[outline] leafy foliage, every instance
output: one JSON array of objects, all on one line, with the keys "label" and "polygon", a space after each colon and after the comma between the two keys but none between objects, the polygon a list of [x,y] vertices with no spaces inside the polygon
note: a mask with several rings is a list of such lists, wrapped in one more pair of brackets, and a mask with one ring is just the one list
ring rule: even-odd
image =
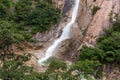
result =
[{"label": "leafy foliage", "polygon": [[[50,77],[48,75],[39,73],[34,71],[33,72],[33,67],[28,67],[30,66],[25,65],[26,61],[29,61],[31,57],[31,55],[27,53],[28,54],[19,55],[14,53],[13,48],[13,44],[19,44],[22,42],[29,41],[33,41],[32,36],[32,32],[37,33],[35,32],[40,31],[48,30],[49,29],[51,25],[56,23],[59,17],[59,11],[52,6],[51,0],[48,2],[47,1],[35,0],[35,3],[32,2],[32,0],[20,0],[16,3],[13,4],[13,0],[0,0],[0,38],[0,79],[5,80],[49,80]],[[35,20],[38,23],[34,23]],[[34,29],[37,30],[37,31],[33,31]],[[40,25],[43,24],[45,25]],[[44,11],[43,9],[44,7]],[[30,21],[31,19],[31,23]],[[39,14],[40,13],[42,14]],[[36,15],[37,14],[39,15]],[[53,17],[50,17],[51,16]]]},{"label": "leafy foliage", "polygon": [[[35,1],[33,4],[32,0],[19,0],[16,4],[15,2],[14,6],[12,0],[0,0],[0,50],[0,79],[7,80],[76,80],[80,79],[80,75],[83,74],[88,80],[90,79],[91,80],[91,78],[88,79],[88,75],[92,75],[97,78],[100,78],[102,75],[102,71],[103,65],[107,64],[111,64],[120,65],[120,22],[119,20],[115,23],[111,29],[107,30],[105,30],[105,34],[102,36],[97,40],[98,42],[95,48],[88,47],[84,46],[82,50],[79,52],[81,52],[78,59],[72,66],[68,71],[66,63],[58,59],[53,58],[50,60],[51,62],[46,72],[44,73],[40,73],[33,71],[33,67],[26,66],[25,63],[26,61],[30,60],[31,56],[30,54],[25,54],[21,55],[15,54],[12,48],[12,44],[18,44],[24,41],[32,41],[31,36],[32,38],[32,33],[35,33],[39,31],[41,32],[44,31],[49,30],[51,25],[55,24],[58,20],[60,16],[59,10],[54,8],[52,4],[52,0],[33,0]],[[96,6],[92,9],[93,15],[100,9],[100,8]],[[72,75],[71,73],[76,70],[78,70],[77,75]],[[11,8],[15,9],[11,13]]]},{"label": "leafy foliage", "polygon": [[[113,65],[118,65],[119,67],[120,63],[120,59],[119,61],[120,57],[120,21],[118,20],[114,23],[113,27],[107,30],[105,30],[105,34],[100,37],[97,41],[98,41],[97,45],[93,48],[84,46],[82,50],[81,48],[80,54],[78,59],[78,63],[75,64],[72,69],[77,69],[82,71],[88,74],[91,74],[97,77],[101,77],[99,76],[103,73],[101,72],[102,70],[102,66],[100,65],[104,65],[108,64]],[[97,70],[100,74],[99,75],[95,75],[94,72],[96,72],[91,70],[96,70],[94,69],[99,69]],[[99,64],[98,67],[95,68],[96,64]],[[95,62],[97,61],[100,63],[94,63]],[[93,62],[93,65],[92,63]]]},{"label": "leafy foliage", "polygon": [[4,60],[5,59],[5,55],[11,56],[9,55],[13,53],[12,50],[12,44],[19,43],[22,41],[24,41],[24,36],[20,34],[19,33],[15,27],[17,26],[13,23],[8,21],[2,20],[0,22],[0,59]]},{"label": "leafy foliage", "polygon": [[58,73],[60,69],[60,71],[64,71],[68,68],[67,67],[66,63],[61,60],[54,58],[52,58],[51,57],[49,66],[46,72],[50,73],[48,72],[54,72],[52,71],[58,70]]},{"label": "leafy foliage", "polygon": [[20,0],[16,3],[15,8],[15,20],[18,22],[27,20],[25,19],[28,18],[28,13],[30,13],[32,9],[32,0]]},{"label": "leafy foliage", "polygon": [[13,3],[12,0],[0,0],[0,18],[2,18],[7,17],[10,13],[10,7],[11,7]]},{"label": "leafy foliage", "polygon": [[97,48],[93,48],[84,46],[84,47],[81,51],[81,53],[78,60],[87,60],[85,59],[90,60],[97,60],[102,61],[102,60],[104,57],[105,56],[104,51]]},{"label": "leafy foliage", "polygon": [[24,35],[25,39],[28,41],[34,41],[33,39],[29,39],[33,36],[31,34],[38,32],[42,32],[50,29],[50,26],[56,24],[60,16],[59,10],[53,7],[52,2],[51,0],[47,1],[43,0],[35,0],[34,2],[31,0],[19,0],[19,1],[15,3],[11,0],[1,0],[0,3],[0,17],[4,19],[4,20],[8,20],[13,22],[13,23],[17,25],[18,26],[13,28],[19,28],[16,30],[21,31],[18,33]]},{"label": "leafy foliage", "polygon": [[28,15],[27,22],[26,20],[27,25],[31,26],[34,33],[35,32],[40,31],[44,31],[49,30],[51,25],[56,23],[58,21],[60,14],[59,16],[59,12],[56,8],[55,10],[54,8],[50,3],[44,2],[38,2],[35,7],[35,9],[31,11]]},{"label": "leafy foliage", "polygon": [[[91,75],[98,78],[99,76],[99,79],[102,75],[102,64],[98,61],[92,61],[86,60],[84,61],[79,61],[77,62],[73,65],[72,66],[70,70],[71,71],[78,70],[79,72],[79,73],[83,73],[85,76],[90,75]],[[80,74],[78,74],[78,75],[79,75]]]},{"label": "leafy foliage", "polygon": [[92,10],[92,15],[95,15],[96,13],[100,8],[101,7],[95,6],[94,6]]},{"label": "leafy foliage", "polygon": [[51,0],[47,1],[40,1],[42,0],[35,1],[33,4],[32,0],[26,0],[28,1],[24,0],[21,0],[16,4],[15,9],[15,21],[19,23],[22,22],[23,22],[25,27],[29,26],[29,30],[30,28],[32,33],[40,32],[38,31],[42,32],[50,29],[50,26],[54,24],[58,21],[60,14],[58,10],[59,9],[55,9],[52,4],[52,1]]}]

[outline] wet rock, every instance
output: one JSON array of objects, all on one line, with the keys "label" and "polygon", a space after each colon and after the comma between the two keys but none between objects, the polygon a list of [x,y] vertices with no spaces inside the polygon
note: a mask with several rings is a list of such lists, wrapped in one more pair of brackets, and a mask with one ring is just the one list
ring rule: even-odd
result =
[{"label": "wet rock", "polygon": [[65,3],[63,10],[63,14],[65,14],[69,9],[70,11],[70,7],[71,8],[74,1],[72,0],[67,0]]},{"label": "wet rock", "polygon": [[58,57],[62,58],[63,59],[68,59],[66,58],[70,56],[69,53],[68,49],[69,50],[68,48],[70,43],[70,39],[68,39],[64,41],[58,46],[56,53],[55,51],[55,56]]}]

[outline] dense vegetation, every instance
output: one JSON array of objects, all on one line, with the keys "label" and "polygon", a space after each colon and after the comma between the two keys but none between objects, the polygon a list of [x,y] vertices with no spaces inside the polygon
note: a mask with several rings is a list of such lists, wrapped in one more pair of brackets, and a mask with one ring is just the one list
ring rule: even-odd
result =
[{"label": "dense vegetation", "polygon": [[11,22],[16,25],[18,26],[13,28],[17,28],[18,32],[19,30],[27,33],[26,34],[25,36],[22,37],[27,37],[26,35],[32,35],[34,33],[38,32],[42,32],[50,29],[50,26],[55,24],[58,20],[60,16],[60,12],[59,9],[54,8],[54,6],[52,4],[51,0],[47,1],[43,0],[35,0],[33,3],[33,0],[19,0],[18,2],[14,3],[13,0],[0,0],[0,21],[4,20],[5,21],[9,22],[9,23]]},{"label": "dense vegetation", "polygon": [[120,23],[119,18],[113,25],[113,27],[107,30],[105,30],[105,34],[101,36],[100,37],[97,41],[97,45],[93,48],[92,47],[88,47],[84,46],[83,49],[81,49],[79,57],[77,63],[76,62],[74,66],[74,70],[76,69],[80,71],[83,71],[85,75],[94,75],[94,77],[99,78],[101,78],[103,74],[103,65],[108,65],[118,67],[120,66]]},{"label": "dense vegetation", "polygon": [[[68,69],[65,68],[65,63],[63,63],[60,61],[54,59],[51,63],[48,69],[46,74],[49,76],[52,76],[52,79],[55,80],[60,80],[58,79],[65,80],[77,80],[84,77],[88,80],[94,80],[92,76],[93,76],[97,79],[101,79],[103,75],[104,71],[103,73],[103,66],[106,65],[117,67],[119,67],[120,65],[120,59],[119,61],[120,57],[120,23],[119,19],[112,25],[114,26],[107,30],[105,30],[105,34],[101,35],[97,41],[98,42],[94,48],[85,46],[81,49],[80,54],[77,61]],[[50,74],[47,73],[50,71]]]},{"label": "dense vegetation", "polygon": [[[21,42],[28,41],[33,41],[31,38],[33,33],[45,31],[50,29],[50,26],[54,24],[58,21],[60,14],[59,15],[59,10],[54,8],[52,4],[51,0],[33,0],[36,2],[32,2],[32,0],[21,0],[16,3],[12,2],[12,0],[0,0],[0,79],[5,80],[77,80],[84,77],[88,80],[93,80],[92,75],[96,78],[101,78],[103,75],[103,66],[106,65],[116,66],[120,66],[120,21],[118,20],[114,23],[112,28],[105,30],[105,34],[101,36],[100,37],[97,41],[98,42],[94,48],[85,46],[81,49],[80,54],[77,61],[71,66],[67,66],[67,64],[61,60],[55,58],[51,58],[49,66],[45,73],[39,73],[34,71],[34,68],[26,65],[25,64],[26,61],[30,60],[31,56],[31,55],[27,53],[21,54],[23,55],[16,54],[14,53],[13,48],[13,44],[20,44]],[[94,15],[98,9],[96,7],[93,11]]]},{"label": "dense vegetation", "polygon": [[24,55],[15,54],[13,48],[13,44],[21,44],[21,42],[30,41],[34,41],[32,38],[33,33],[40,32],[42,32],[50,29],[50,26],[55,24],[58,20],[60,16],[59,10],[53,7],[51,0],[47,1],[48,0],[35,0],[33,3],[33,0],[20,0],[17,2],[13,2],[13,0],[0,0],[0,80],[2,79],[3,80],[48,80],[46,76],[46,75],[38,73],[33,71],[33,68],[25,65],[25,62],[29,60],[31,56],[31,55],[27,53],[23,54]]},{"label": "dense vegetation", "polygon": [[15,9],[15,21],[19,23],[24,23],[24,26],[28,26],[28,29],[31,29],[32,32],[35,33],[39,31],[42,31],[40,32],[44,31],[49,30],[51,25],[55,24],[58,20],[60,15],[59,10],[54,8],[54,7],[51,3],[50,1],[52,0],[48,1],[50,2],[46,1],[42,0],[44,1],[37,1],[33,3],[32,0],[21,0],[16,4]]}]

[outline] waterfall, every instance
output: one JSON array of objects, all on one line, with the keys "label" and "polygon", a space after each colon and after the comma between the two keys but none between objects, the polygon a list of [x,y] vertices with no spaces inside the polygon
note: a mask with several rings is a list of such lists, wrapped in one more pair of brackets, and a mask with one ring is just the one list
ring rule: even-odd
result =
[{"label": "waterfall", "polygon": [[76,0],[74,6],[72,14],[72,18],[70,22],[63,28],[61,36],[57,39],[56,39],[52,45],[46,50],[46,54],[45,57],[42,58],[38,60],[39,65],[40,64],[43,64],[43,62],[47,61],[52,55],[53,52],[61,42],[65,40],[70,38],[70,30],[72,26],[75,22],[77,15],[79,6],[80,0]]}]

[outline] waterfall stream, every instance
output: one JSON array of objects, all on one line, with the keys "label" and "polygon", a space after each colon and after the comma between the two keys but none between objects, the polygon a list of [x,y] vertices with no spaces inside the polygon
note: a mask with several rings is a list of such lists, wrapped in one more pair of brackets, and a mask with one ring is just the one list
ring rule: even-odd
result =
[{"label": "waterfall stream", "polygon": [[71,28],[75,22],[77,15],[79,6],[80,0],[75,0],[75,2],[72,14],[72,18],[70,22],[63,28],[62,33],[60,37],[54,41],[54,42],[46,51],[45,57],[42,58],[38,60],[39,65],[40,64],[43,64],[43,62],[47,61],[52,55],[53,52],[61,42],[65,40],[70,38],[70,32]]}]

